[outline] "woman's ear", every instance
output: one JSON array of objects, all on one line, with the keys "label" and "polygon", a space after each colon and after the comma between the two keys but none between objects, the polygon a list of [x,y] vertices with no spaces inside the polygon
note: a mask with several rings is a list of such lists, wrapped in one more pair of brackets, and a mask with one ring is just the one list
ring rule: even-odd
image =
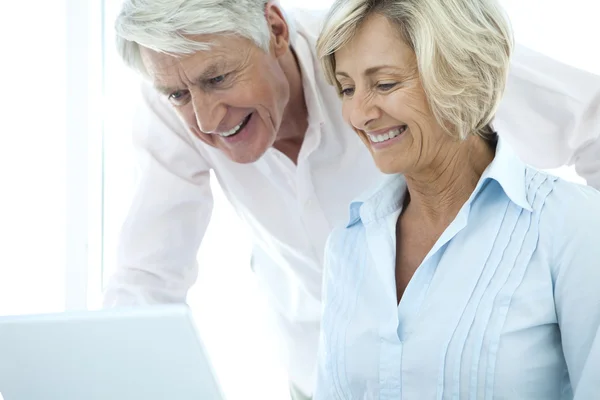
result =
[{"label": "woman's ear", "polygon": [[265,15],[271,35],[271,40],[270,47],[277,58],[285,54],[289,48],[289,28],[282,11],[278,5],[269,2],[266,6]]}]

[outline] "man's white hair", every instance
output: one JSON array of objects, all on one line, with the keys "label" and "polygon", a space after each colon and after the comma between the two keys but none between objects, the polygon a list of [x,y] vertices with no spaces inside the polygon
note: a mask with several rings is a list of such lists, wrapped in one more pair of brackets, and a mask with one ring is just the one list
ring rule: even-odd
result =
[{"label": "man's white hair", "polygon": [[437,120],[452,136],[462,139],[473,133],[487,136],[493,133],[490,124],[494,116],[504,91],[513,47],[512,31],[507,17],[496,0],[336,0],[330,11],[317,44],[317,49],[329,82],[339,87],[335,78],[335,52],[350,41],[362,24],[370,15],[377,14],[387,17],[398,30],[404,40],[415,52],[421,81],[433,113]]},{"label": "man's white hair", "polygon": [[199,41],[196,35],[221,34],[237,35],[249,39],[265,51],[269,50],[270,30],[265,17],[265,11],[268,3],[274,3],[267,0],[125,0],[115,24],[118,53],[127,65],[147,76],[140,52],[140,45],[158,52],[176,55],[183,55],[210,49],[212,43]]}]

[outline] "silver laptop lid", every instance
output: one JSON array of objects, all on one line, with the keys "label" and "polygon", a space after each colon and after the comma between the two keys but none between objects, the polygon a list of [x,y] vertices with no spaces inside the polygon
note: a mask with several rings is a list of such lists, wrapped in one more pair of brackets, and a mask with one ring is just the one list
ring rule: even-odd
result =
[{"label": "silver laptop lid", "polygon": [[188,307],[183,305],[171,305],[30,316],[0,317],[0,392],[6,400],[160,400],[167,399],[188,400],[220,400],[224,398],[199,335],[195,327]]}]

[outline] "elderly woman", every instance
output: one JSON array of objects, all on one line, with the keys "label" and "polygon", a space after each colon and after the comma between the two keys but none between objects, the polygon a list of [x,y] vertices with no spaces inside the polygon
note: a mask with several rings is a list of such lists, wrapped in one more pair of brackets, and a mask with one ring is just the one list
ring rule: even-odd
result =
[{"label": "elderly woman", "polygon": [[316,399],[511,399],[600,399],[600,193],[589,187],[575,185],[526,166],[496,134],[491,124],[505,85],[512,48],[511,30],[500,6],[493,0],[337,0],[330,12],[317,46],[328,80],[339,89],[344,117],[368,148],[378,168],[389,175],[384,183],[351,204],[348,226],[334,231],[327,244],[324,290],[324,308]]}]

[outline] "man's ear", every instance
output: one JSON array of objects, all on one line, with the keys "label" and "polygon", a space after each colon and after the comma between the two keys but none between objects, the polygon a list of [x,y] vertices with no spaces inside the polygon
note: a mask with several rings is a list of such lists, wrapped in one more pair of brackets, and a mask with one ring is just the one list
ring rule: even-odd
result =
[{"label": "man's ear", "polygon": [[289,50],[290,38],[289,28],[282,11],[278,5],[277,5],[270,2],[266,4],[265,15],[271,35],[270,47],[277,58],[283,55]]}]

